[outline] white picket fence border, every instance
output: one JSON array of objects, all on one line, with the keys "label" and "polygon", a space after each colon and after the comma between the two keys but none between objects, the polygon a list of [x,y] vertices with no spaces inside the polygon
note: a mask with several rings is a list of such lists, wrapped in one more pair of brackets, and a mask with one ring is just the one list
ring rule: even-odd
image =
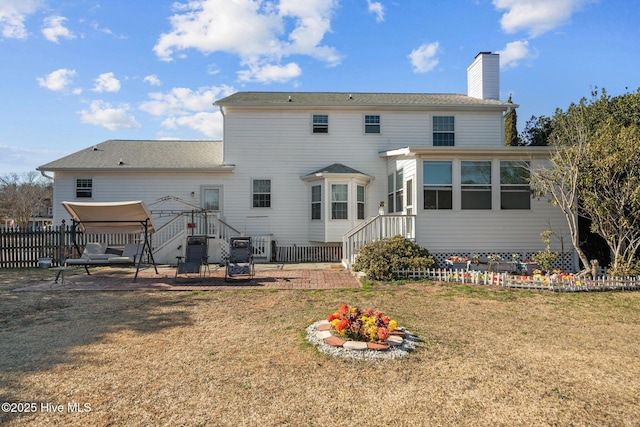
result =
[{"label": "white picket fence border", "polygon": [[580,277],[575,277],[570,279],[551,276],[536,277],[532,276],[523,276],[487,271],[477,271],[442,269],[411,269],[394,271],[395,277],[409,279],[427,279],[436,281],[474,284],[481,285],[494,285],[506,288],[520,288],[525,289],[548,290],[559,292],[610,291],[624,291],[640,290],[640,277],[617,278],[604,276],[593,279],[587,279]]}]

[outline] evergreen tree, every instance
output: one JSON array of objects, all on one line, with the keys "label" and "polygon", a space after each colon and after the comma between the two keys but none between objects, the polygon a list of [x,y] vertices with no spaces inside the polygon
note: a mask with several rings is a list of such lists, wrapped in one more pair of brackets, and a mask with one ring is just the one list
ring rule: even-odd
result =
[{"label": "evergreen tree", "polygon": [[[520,143],[517,128],[517,114],[515,108],[510,108],[508,112],[505,115],[505,146],[516,146],[520,145]],[[508,101],[509,104],[513,104],[511,95],[510,94]]]}]

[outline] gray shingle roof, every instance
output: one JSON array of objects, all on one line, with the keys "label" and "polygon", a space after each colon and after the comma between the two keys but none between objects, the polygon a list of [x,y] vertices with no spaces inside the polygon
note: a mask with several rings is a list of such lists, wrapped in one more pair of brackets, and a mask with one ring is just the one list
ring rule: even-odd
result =
[{"label": "gray shingle roof", "polygon": [[287,106],[293,108],[302,106],[315,107],[344,107],[348,106],[361,107],[497,107],[501,108],[512,107],[517,107],[517,105],[495,100],[484,100],[460,94],[395,93],[302,92],[238,92],[215,102],[215,105],[224,106]]},{"label": "gray shingle roof", "polygon": [[45,164],[36,169],[43,171],[84,170],[209,170],[221,167],[223,162],[223,141],[165,140],[109,140]]},{"label": "gray shingle roof", "polygon": [[336,163],[320,169],[308,175],[314,175],[323,173],[344,174],[359,174],[366,175],[361,172],[345,165],[339,163]]}]

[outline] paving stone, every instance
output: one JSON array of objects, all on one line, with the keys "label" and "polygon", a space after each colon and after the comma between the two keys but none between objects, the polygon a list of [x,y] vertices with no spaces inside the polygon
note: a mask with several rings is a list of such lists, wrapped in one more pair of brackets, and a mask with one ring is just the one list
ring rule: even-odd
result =
[{"label": "paving stone", "polygon": [[404,340],[402,337],[393,335],[391,335],[387,338],[386,342],[391,345],[394,346],[401,346]]},{"label": "paving stone", "polygon": [[407,334],[403,331],[399,330],[395,330],[391,332],[390,335],[395,336],[399,336],[404,338],[406,335]]},{"label": "paving stone", "polygon": [[366,350],[368,347],[366,342],[356,341],[347,341],[343,344],[343,348],[353,350]]},{"label": "paving stone", "polygon": [[317,332],[317,336],[319,339],[323,339],[331,337],[332,335],[330,331],[319,331]]},{"label": "paving stone", "polygon": [[329,331],[331,329],[331,325],[327,323],[328,324],[320,324],[317,328],[318,331]]},{"label": "paving stone", "polygon": [[327,345],[329,345],[333,347],[342,347],[346,341],[340,338],[335,336],[330,336],[332,337],[325,338],[324,341]]},{"label": "paving stone", "polygon": [[322,320],[318,322],[319,324],[320,325],[329,324],[331,323],[327,320],[326,319]]},{"label": "paving stone", "polygon": [[368,342],[367,345],[368,349],[378,351],[384,351],[389,349],[390,345],[387,343],[380,343]]}]

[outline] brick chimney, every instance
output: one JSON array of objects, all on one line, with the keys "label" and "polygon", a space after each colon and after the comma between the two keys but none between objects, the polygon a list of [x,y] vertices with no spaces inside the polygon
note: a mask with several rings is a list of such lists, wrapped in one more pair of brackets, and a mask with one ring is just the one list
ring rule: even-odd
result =
[{"label": "brick chimney", "polygon": [[468,87],[468,96],[481,99],[499,100],[500,90],[500,69],[499,54],[495,54],[490,52],[480,52],[475,58],[473,62],[467,69]]}]

